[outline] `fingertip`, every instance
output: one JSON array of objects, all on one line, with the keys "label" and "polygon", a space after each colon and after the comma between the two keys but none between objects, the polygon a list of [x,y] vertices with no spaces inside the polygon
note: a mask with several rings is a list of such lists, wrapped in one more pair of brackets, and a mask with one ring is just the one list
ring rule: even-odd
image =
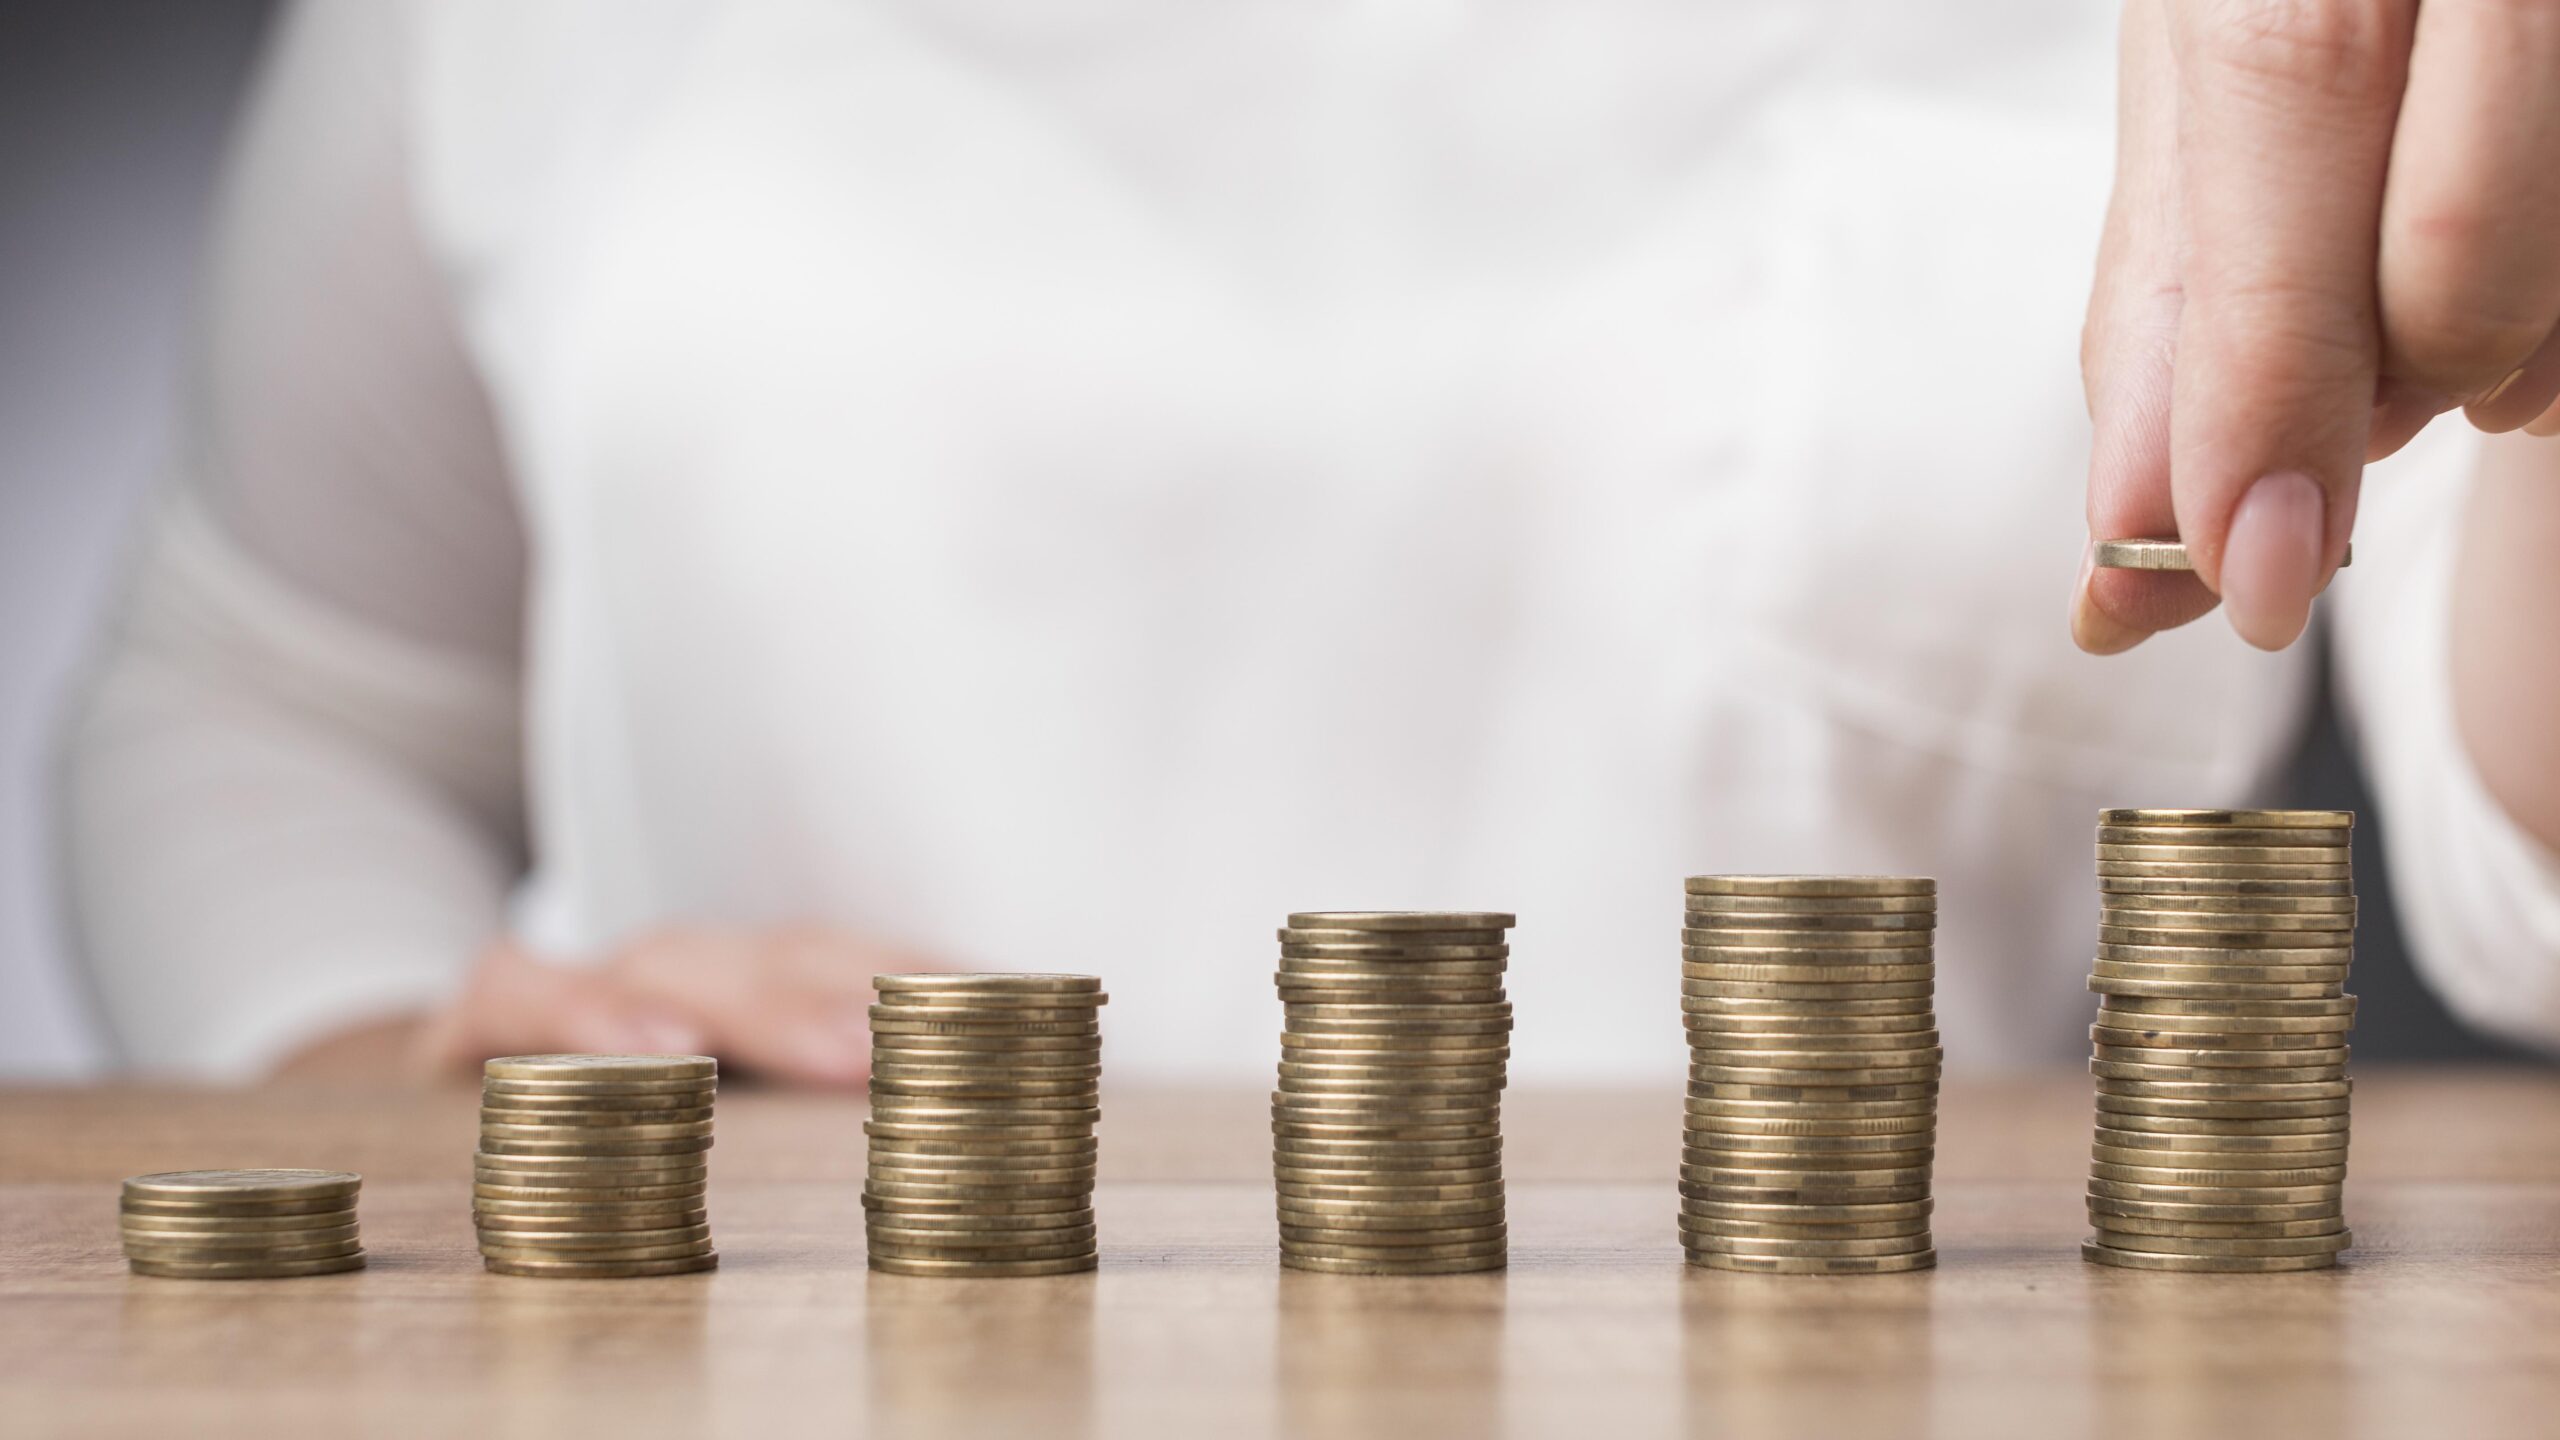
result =
[{"label": "fingertip", "polygon": [[2090,581],[2091,571],[2086,561],[2075,589],[2070,614],[2070,630],[2073,641],[2082,651],[2095,656],[2112,656],[2131,650],[2148,638],[2149,632],[2124,623],[2106,612],[2096,601]]},{"label": "fingertip", "polygon": [[2323,585],[2327,506],[2325,491],[2308,475],[2291,472],[2266,475],[2253,483],[2235,508],[2223,551],[2219,591],[2234,628],[2246,642],[2265,650],[2281,650],[2300,636],[2308,623],[2311,602]]}]

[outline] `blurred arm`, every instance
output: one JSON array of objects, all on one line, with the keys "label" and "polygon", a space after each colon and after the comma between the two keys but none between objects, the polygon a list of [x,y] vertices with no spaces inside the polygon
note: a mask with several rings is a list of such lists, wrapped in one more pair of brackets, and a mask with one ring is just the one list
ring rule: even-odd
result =
[{"label": "blurred arm", "polygon": [[2509,436],[2478,443],[2431,433],[2418,447],[2438,456],[2478,454],[2476,473],[2459,477],[2437,462],[2430,473],[2383,477],[2365,491],[2367,544],[2336,587],[2339,676],[2362,758],[2382,811],[2395,887],[2421,969],[2451,1007],[2481,1029],[2544,1045],[2560,1044],[2560,738],[2560,570],[2551,560],[2560,539],[2560,444]]},{"label": "blurred arm", "polygon": [[137,544],[125,597],[68,740],[66,814],[73,910],[104,1007],[128,1058],[147,1067],[214,1073],[251,1072],[320,1037],[422,1010],[449,991],[496,928],[519,861],[518,658],[524,548],[491,416],[466,360],[409,212],[396,15],[388,4],[315,3],[284,20],[234,155],[205,278],[203,324],[176,469]]}]

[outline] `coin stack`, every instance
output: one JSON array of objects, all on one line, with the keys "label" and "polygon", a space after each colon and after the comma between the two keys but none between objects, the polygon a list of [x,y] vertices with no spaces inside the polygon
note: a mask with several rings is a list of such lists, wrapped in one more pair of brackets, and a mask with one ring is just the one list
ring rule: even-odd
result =
[{"label": "coin stack", "polygon": [[1013,973],[877,975],[879,1002],[872,1007],[873,1061],[865,1190],[869,1263],[873,1269],[902,1275],[984,1277],[1051,1275],[1090,1270],[1098,1264],[1093,1191],[1096,1174],[1100,1036],[1097,1013],[1108,997],[1093,976]]},{"label": "coin stack", "polygon": [[2088,1208],[2096,1235],[2082,1246],[2087,1260],[2120,1267],[2174,1271],[2292,1271],[2329,1267],[2350,1243],[2341,1203],[2348,1139],[2347,1035],[2355,1001],[2345,993],[2355,917],[2349,853],[2352,813],[2339,811],[2109,810],[2101,814],[2097,850],[2103,913],[2090,988],[2103,997],[2092,1033],[2097,1115]]},{"label": "coin stack", "polygon": [[1931,1172],[1942,1055],[1933,1009],[1935,881],[1925,878],[1858,876],[1706,876],[1685,881],[1682,1002],[1691,1052],[1681,1187],[1680,1233],[1690,1263],[1707,1268],[1774,1273],[1843,1275],[1911,1271],[1933,1266]]},{"label": "coin stack", "polygon": [[565,1278],[659,1276],[709,1270],[718,1263],[704,1209],[717,1063],[707,1056],[569,1054],[510,1057],[486,1061],[472,1203],[485,1268],[500,1274]]},{"label": "coin stack", "polygon": [[1282,930],[1277,984],[1286,1016],[1272,1116],[1281,1263],[1291,1269],[1335,1273],[1417,1275],[1491,1270],[1507,1264],[1505,1193],[1501,1173],[1500,1099],[1506,1075],[1512,1017],[1503,987],[1510,914],[1463,912],[1317,912],[1291,914]]},{"label": "coin stack", "polygon": [[365,1266],[356,1213],[360,1177],[350,1173],[300,1169],[170,1171],[129,1178],[121,1186],[121,1229],[125,1255],[134,1274],[193,1279],[280,1278],[339,1273]]}]

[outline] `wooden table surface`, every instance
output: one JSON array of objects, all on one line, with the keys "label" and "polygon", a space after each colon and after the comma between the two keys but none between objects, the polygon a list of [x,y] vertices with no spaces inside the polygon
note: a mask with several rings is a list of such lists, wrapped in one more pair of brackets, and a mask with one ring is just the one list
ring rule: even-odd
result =
[{"label": "wooden table surface", "polygon": [[[860,1103],[845,1098],[732,1092],[721,1099],[711,1212],[724,1263],[712,1276],[617,1282],[511,1280],[479,1271],[466,1212],[473,1096],[345,1089],[0,1091],[0,1434],[849,1435],[1749,1435],[2483,1435],[2560,1433],[2560,1074],[2473,1070],[2360,1075],[2348,1209],[2360,1245],[2336,1272],[2199,1278],[2102,1270],[2079,1260],[2089,1086],[2073,1073],[1950,1085],[1943,1103],[1936,1272],[1841,1279],[1705,1273],[1682,1265],[1672,1229],[1678,1094],[1516,1092],[1506,1114],[1513,1244],[1508,1273],[1420,1280],[1291,1275],[1275,1265],[1263,1094],[1113,1091],[1103,1127],[1102,1270],[1069,1278],[962,1282],[874,1276],[862,1264]],[[150,1169],[301,1164],[363,1171],[367,1272],[274,1283],[132,1278],[117,1258],[115,1180]]]}]

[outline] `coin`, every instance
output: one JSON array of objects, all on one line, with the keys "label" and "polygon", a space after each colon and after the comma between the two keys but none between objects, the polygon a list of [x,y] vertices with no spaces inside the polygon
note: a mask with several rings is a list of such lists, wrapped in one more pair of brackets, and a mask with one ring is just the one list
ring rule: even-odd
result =
[{"label": "coin", "polygon": [[1010,1278],[1065,1275],[1097,1269],[1097,1256],[1091,1254],[1041,1260],[983,1261],[960,1259],[921,1259],[882,1255],[871,1256],[867,1262],[871,1269],[889,1274],[924,1277],[967,1278]]},{"label": "coin", "polygon": [[886,995],[956,996],[973,1002],[982,994],[996,994],[1101,992],[1100,978],[1091,975],[1017,972],[1011,973],[913,972],[876,974],[871,981],[875,989]]},{"label": "coin", "polygon": [[127,1232],[153,1232],[173,1235],[204,1234],[240,1234],[260,1232],[286,1232],[354,1225],[357,1212],[351,1204],[328,1210],[277,1214],[259,1213],[235,1215],[175,1215],[160,1213],[127,1211],[121,1215],[121,1223]]},{"label": "coin", "polygon": [[2344,881],[2350,879],[2351,866],[2346,863],[2321,864],[2317,863],[2261,864],[2226,862],[2148,861],[2109,859],[2097,862],[2100,879],[2201,879],[2291,881]]},{"label": "coin", "polygon": [[2253,1154],[2280,1156],[2345,1149],[2347,1132],[2343,1127],[2323,1132],[2291,1134],[2230,1134],[2218,1133],[2184,1134],[2118,1129],[2101,1125],[2095,1133],[2095,1146],[2180,1154],[2232,1155]]},{"label": "coin", "polygon": [[1776,1274],[1823,1275],[1857,1275],[1897,1273],[1933,1268],[1937,1259],[1934,1249],[1886,1256],[1805,1256],[1741,1255],[1688,1249],[1688,1263],[1705,1268]]},{"label": "coin", "polygon": [[1498,1251],[1486,1256],[1433,1261],[1405,1261],[1343,1260],[1297,1254],[1284,1248],[1280,1263],[1286,1268],[1317,1273],[1363,1275],[1440,1275],[1504,1269],[1507,1263],[1505,1252]]},{"label": "coin", "polygon": [[[1684,1238],[1695,1235],[1716,1235],[1735,1238],[1812,1241],[1835,1240],[1870,1240],[1926,1236],[1930,1233],[1927,1215],[1909,1219],[1877,1222],[1820,1224],[1771,1222],[1682,1214],[1679,1227]],[[1782,1207],[1791,1213],[1804,1207]]]},{"label": "coin", "polygon": [[191,1244],[163,1244],[127,1237],[122,1248],[129,1263],[240,1265],[271,1265],[362,1257],[361,1243],[351,1236],[338,1240],[308,1244],[259,1246],[249,1249]]},{"label": "coin", "polygon": [[1793,983],[1870,983],[1927,982],[1934,978],[1934,966],[1926,964],[1845,964],[1806,965],[1690,961],[1682,966],[1683,977],[1690,980]]},{"label": "coin", "polygon": [[1459,928],[1436,930],[1399,930],[1385,933],[1375,930],[1338,927],[1283,927],[1275,932],[1281,944],[1367,944],[1386,943],[1402,945],[1418,944],[1501,945],[1507,943],[1505,929],[1501,927]]},{"label": "coin", "polygon": [[2330,1268],[2336,1262],[2334,1253],[2259,1256],[2158,1254],[2118,1249],[2110,1245],[2084,1241],[2081,1248],[2084,1259],[2121,1268],[2190,1272],[2241,1272],[2264,1273]]},{"label": "coin", "polygon": [[[2337,1145],[2312,1150],[2221,1151],[2201,1150],[2174,1150],[2100,1142],[2092,1143],[2092,1161],[2107,1165],[2152,1169],[2272,1172],[2295,1169],[2342,1168],[2346,1162],[2346,1147]],[[2116,1179],[2148,1179],[2157,1177],[2110,1174]],[[2289,1179],[2271,1179],[2264,1183],[2303,1183]],[[2217,1181],[2189,1181],[2177,1183],[2222,1183]],[[2101,1130],[2101,1134],[2123,1133]]]},{"label": "coin", "polygon": [[583,1233],[668,1231],[699,1227],[707,1233],[707,1211],[698,1204],[689,1209],[634,1209],[624,1213],[586,1211],[559,1213],[524,1214],[483,1206],[474,1206],[474,1220],[481,1233],[504,1232],[534,1235],[556,1232],[561,1225],[572,1223]]},{"label": "coin", "polygon": [[247,1235],[192,1234],[173,1235],[162,1232],[123,1231],[120,1239],[127,1258],[175,1260],[310,1259],[355,1253],[361,1250],[358,1227],[352,1224],[325,1229],[296,1232],[259,1232]]},{"label": "coin", "polygon": [[2239,1203],[2221,1204],[2126,1200],[2094,1195],[2087,1202],[2092,1215],[2104,1214],[2203,1223],[2279,1223],[2316,1219],[2333,1221],[2342,1213],[2337,1198],[2290,1204]]},{"label": "coin", "polygon": [[1927,923],[1909,927],[1858,929],[1784,924],[1762,925],[1719,924],[1705,927],[1685,926],[1680,933],[1683,946],[1693,949],[1807,949],[1811,950],[1926,949],[1934,942],[1934,925]]},{"label": "coin", "polygon": [[[2090,1068],[2093,1075],[2102,1078],[2176,1082],[2188,1080],[2197,1075],[2196,1066],[2160,1065],[2093,1060]],[[2339,1072],[2334,1064],[2293,1068],[2264,1067],[2242,1070],[2225,1067],[2215,1073],[2242,1076],[2271,1083],[2302,1083],[2323,1081],[2336,1078]]]},{"label": "coin", "polygon": [[160,1172],[127,1178],[121,1185],[124,1200],[213,1201],[238,1204],[256,1202],[336,1200],[342,1205],[360,1189],[361,1177],[347,1172],[298,1169],[243,1169]]},{"label": "coin", "polygon": [[705,1056],[580,1054],[551,1054],[492,1058],[484,1064],[484,1080],[570,1082],[582,1085],[593,1082],[690,1082],[696,1084],[716,1077],[717,1061]]},{"label": "coin", "polygon": [[2323,1051],[2346,1049],[2344,1032],[2239,1033],[2197,1029],[2181,1033],[2149,1028],[2147,1022],[2143,1028],[2092,1026],[2091,1036],[2098,1045],[2125,1048],[2163,1048],[2229,1051],[2235,1053],[2268,1053],[2286,1050]]},{"label": "coin", "polygon": [[1033,1236],[1059,1230],[1092,1229],[1095,1224],[1095,1211],[1088,1205],[1047,1212],[1021,1212],[981,1214],[889,1208],[869,1217],[870,1224],[905,1233],[945,1235],[958,1244],[989,1236],[999,1243],[1017,1234]]},{"label": "coin", "polygon": [[1869,983],[1827,983],[1794,984],[1777,982],[1682,980],[1682,995],[1701,997],[1803,1001],[1819,1004],[1835,1000],[1921,999],[1930,995],[1934,989],[1932,981]]},{"label": "coin", "polygon": [[2102,900],[2120,896],[2139,897],[2154,905],[2162,897],[2192,897],[2202,899],[2285,897],[2353,898],[2352,881],[2342,878],[2316,880],[2242,877],[2204,878],[2179,873],[2154,876],[2099,876]]},{"label": "coin", "polygon": [[2220,845],[2247,846],[2347,846],[2353,833],[2349,827],[2262,827],[2171,825],[2113,825],[2101,823],[2096,831],[2101,844],[2160,844],[2205,847]]},{"label": "coin", "polygon": [[1693,1121],[1684,1131],[1687,1145],[1704,1150],[1782,1154],[1873,1154],[1927,1148],[1934,1129],[1857,1135],[1760,1134],[1703,1128]]},{"label": "coin", "polygon": [[1687,1115],[1694,1117],[1783,1120],[1814,1123],[1853,1122],[1935,1116],[1935,1092],[1902,1100],[1812,1101],[1797,1099],[1757,1100],[1689,1095],[1684,1103]]},{"label": "coin", "polygon": [[2164,826],[2219,829],[2352,829],[2354,812],[2337,810],[2210,809],[2112,808],[2100,811],[2098,822],[2101,827],[2137,826],[2141,827]]},{"label": "coin", "polygon": [[1928,1232],[1895,1236],[1806,1239],[1732,1235],[1693,1230],[1683,1232],[1682,1243],[1691,1253],[1710,1252],[1742,1256],[1882,1257],[1921,1253],[1933,1248]]},{"label": "coin", "polygon": [[515,1276],[575,1279],[598,1279],[680,1275],[713,1270],[719,1261],[716,1253],[709,1253],[657,1260],[578,1261],[542,1258],[484,1256],[484,1268],[492,1273]]},{"label": "coin", "polygon": [[631,1093],[594,1093],[580,1090],[529,1092],[500,1089],[484,1084],[483,1103],[488,1109],[545,1118],[570,1117],[571,1122],[606,1124],[623,1123],[621,1117],[681,1116],[710,1109],[717,1091],[706,1087],[677,1090],[654,1090]]},{"label": "coin", "polygon": [[1899,897],[1935,896],[1936,881],[1921,877],[1827,875],[1728,875],[1690,877],[1684,881],[1684,893],[1694,896],[1778,896],[1794,898]]},{"label": "coin", "polygon": [[2134,1231],[2121,1231],[2100,1225],[2094,1242],[2112,1249],[2142,1253],[2201,1256],[2239,1256],[2332,1255],[2351,1247],[2352,1233],[2342,1228],[2331,1233],[2285,1237],[2217,1238],[2166,1235]]},{"label": "coin", "polygon": [[1314,1246],[1346,1247],[1392,1253],[1455,1246],[1473,1250],[1507,1239],[1507,1224],[1497,1221],[1473,1225],[1432,1228],[1409,1227],[1370,1229],[1362,1225],[1330,1225],[1294,1223],[1284,1214],[1279,1225],[1281,1238],[1303,1252]]},{"label": "coin", "polygon": [[184,1279],[254,1279],[303,1277],[342,1273],[362,1269],[367,1261],[362,1252],[340,1256],[303,1260],[269,1260],[214,1262],[188,1260],[172,1261],[129,1259],[130,1270],[137,1275]]},{"label": "coin", "polygon": [[2326,867],[2346,865],[2345,852],[2334,846],[2253,846],[2216,843],[2208,845],[2135,845],[2100,843],[2095,847],[2098,861],[2185,865],[2313,866]]}]

